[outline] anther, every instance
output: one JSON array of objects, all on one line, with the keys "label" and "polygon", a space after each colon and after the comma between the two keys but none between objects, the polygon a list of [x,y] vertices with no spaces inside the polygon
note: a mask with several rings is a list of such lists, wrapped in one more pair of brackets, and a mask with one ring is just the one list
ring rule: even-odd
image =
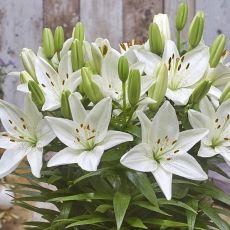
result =
[{"label": "anther", "polygon": [[178,68],[178,72],[181,68],[181,64],[179,64]]},{"label": "anther", "polygon": [[174,150],[174,153],[178,153],[179,151],[180,150],[176,150],[175,152]]},{"label": "anther", "polygon": [[177,141],[178,140],[174,140],[172,143],[173,146]]},{"label": "anther", "polygon": [[215,121],[215,123],[217,123],[219,119],[217,118]]},{"label": "anther", "polygon": [[46,75],[49,79],[50,77],[50,76],[46,71]]},{"label": "anther", "polygon": [[44,84],[40,84],[43,85],[41,86],[45,88],[46,86]]},{"label": "anther", "polygon": [[157,144],[160,144],[160,139],[158,139],[157,142]]},{"label": "anther", "polygon": [[13,123],[10,119],[9,121],[11,125]]},{"label": "anther", "polygon": [[186,67],[186,69],[188,69],[190,65],[190,63],[188,63]]}]

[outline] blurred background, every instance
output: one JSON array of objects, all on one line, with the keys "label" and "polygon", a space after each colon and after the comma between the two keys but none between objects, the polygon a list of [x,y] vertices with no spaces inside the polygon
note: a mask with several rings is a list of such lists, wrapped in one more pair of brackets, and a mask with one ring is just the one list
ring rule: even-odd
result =
[{"label": "blurred background", "polygon": [[[0,97],[12,103],[23,106],[23,97],[16,89],[18,82],[18,78],[11,76],[6,76],[7,72],[18,71],[22,69],[19,56],[21,49],[25,47],[33,49],[36,53],[41,41],[42,27],[49,27],[53,29],[60,24],[64,27],[66,38],[71,36],[72,29],[78,21],[82,21],[86,28],[86,39],[93,42],[97,37],[108,38],[114,48],[118,48],[119,43],[135,39],[141,42],[147,39],[148,24],[152,21],[154,14],[166,12],[169,16],[172,28],[174,28],[174,19],[176,10],[178,5],[181,1],[177,0],[0,0]],[[230,0],[187,0],[189,7],[189,22],[191,21],[196,11],[201,10],[205,12],[206,18],[204,39],[206,44],[210,44],[218,34],[223,33],[230,39]],[[230,182],[222,180],[218,177],[215,182],[226,189],[224,190],[230,193]],[[10,225],[4,228],[11,230],[24,228],[14,227]],[[183,32],[183,38],[187,38],[187,27]],[[230,41],[226,47],[230,48]],[[172,35],[174,38],[174,31],[172,30]],[[17,213],[23,213],[20,209]],[[211,176],[215,178],[216,174]],[[23,214],[24,217],[29,214]]]}]

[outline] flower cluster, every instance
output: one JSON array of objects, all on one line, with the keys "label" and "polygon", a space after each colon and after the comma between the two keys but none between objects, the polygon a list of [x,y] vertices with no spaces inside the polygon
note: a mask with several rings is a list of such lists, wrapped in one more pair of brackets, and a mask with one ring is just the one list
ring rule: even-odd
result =
[{"label": "flower cluster", "polygon": [[[151,173],[164,195],[168,200],[172,199],[172,192],[173,174],[178,176],[197,181],[208,181],[208,168],[204,166],[202,158],[210,158],[220,154],[229,166],[230,164],[230,69],[223,61],[227,55],[225,49],[226,37],[220,34],[209,48],[202,39],[204,23],[204,16],[202,12],[198,12],[194,18],[190,27],[188,37],[188,43],[181,42],[180,33],[184,27],[187,20],[187,4],[182,4],[177,13],[176,22],[177,42],[172,41],[169,26],[168,15],[159,14],[155,16],[149,28],[149,39],[142,44],[138,44],[134,41],[120,44],[120,52],[111,47],[108,40],[99,38],[93,44],[85,40],[83,24],[79,23],[74,28],[72,37],[64,42],[64,33],[62,27],[57,27],[54,34],[47,28],[43,29],[42,44],[36,55],[31,49],[23,49],[21,55],[23,65],[25,69],[19,73],[21,83],[17,89],[26,93],[24,111],[5,101],[0,100],[0,115],[2,123],[6,131],[1,133],[0,146],[6,149],[0,161],[0,176],[3,177],[14,171],[26,156],[33,175],[39,178],[48,167],[62,170],[62,165],[71,165],[83,173],[92,172],[105,168],[103,159],[105,155],[110,159],[111,167],[117,167],[123,170]],[[50,151],[54,152],[48,163],[44,163],[44,154]]]}]

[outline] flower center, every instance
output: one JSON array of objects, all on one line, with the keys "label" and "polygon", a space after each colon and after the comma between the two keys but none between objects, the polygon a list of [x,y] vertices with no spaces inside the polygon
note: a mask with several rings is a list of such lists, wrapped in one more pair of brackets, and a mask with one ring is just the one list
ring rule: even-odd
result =
[{"label": "flower center", "polygon": [[96,130],[89,126],[91,125],[87,124],[83,124],[83,123],[77,128],[76,129],[76,142],[81,143],[84,147],[84,148],[88,150],[92,150],[95,146],[95,138]]}]

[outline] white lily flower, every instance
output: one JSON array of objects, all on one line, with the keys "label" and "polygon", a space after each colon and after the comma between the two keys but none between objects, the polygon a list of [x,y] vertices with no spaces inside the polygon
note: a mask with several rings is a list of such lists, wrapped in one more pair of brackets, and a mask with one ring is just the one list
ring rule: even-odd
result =
[{"label": "white lily flower", "polygon": [[153,21],[155,23],[158,25],[162,38],[165,43],[166,40],[170,40],[171,35],[170,32],[170,28],[168,16],[167,14],[158,14],[154,16]]},{"label": "white lily flower", "polygon": [[74,92],[80,83],[80,71],[73,72],[72,68],[71,57],[70,51],[61,59],[58,68],[58,72],[48,63],[43,59],[39,57],[37,58],[35,68],[36,74],[38,81],[42,87],[44,94],[45,98],[45,102],[42,109],[44,112],[45,110],[52,111],[58,109],[61,105],[61,96],[63,91],[68,90],[71,92]]},{"label": "white lily flower", "polygon": [[157,68],[160,62],[164,62],[168,68],[168,88],[166,94],[167,98],[168,98],[178,105],[184,105],[188,103],[189,98],[193,91],[193,89],[196,84],[203,76],[208,66],[209,57],[209,53],[208,48],[204,46],[200,46],[188,52],[181,57],[174,42],[168,39],[165,44],[164,52],[162,56],[162,59],[158,56],[148,51],[144,50],[135,50],[136,55],[140,62],[145,63],[145,71],[147,75],[153,75]]},{"label": "white lily flower", "polygon": [[218,154],[222,155],[226,162],[230,165],[230,107],[230,99],[221,104],[216,111],[214,107],[207,97],[200,102],[199,108],[201,112],[193,110],[189,110],[189,121],[193,128],[205,128],[209,129],[209,135],[202,140],[200,149],[197,156],[206,157],[212,157]]},{"label": "white lily flower", "polygon": [[43,148],[51,142],[55,137],[55,135],[50,128],[47,123],[43,118],[42,115],[32,101],[28,94],[25,98],[24,112],[23,112],[13,105],[4,101],[0,100],[0,116],[1,120],[6,132],[0,133],[0,147],[6,149],[6,150],[0,160],[0,178],[4,177],[14,171],[26,155],[31,168],[33,175],[40,178],[40,171],[42,167]]},{"label": "white lily flower", "polygon": [[[99,87],[101,91],[105,97],[111,97],[112,99],[117,101],[122,104],[122,83],[119,78],[118,71],[118,63],[120,55],[117,51],[113,50],[110,50],[102,62],[102,66],[101,75],[96,75],[92,78]],[[141,95],[142,97],[145,93],[151,86],[154,82],[153,77],[151,76],[141,76]],[[131,69],[133,68],[138,69],[142,74],[144,65],[140,64],[136,65],[135,64],[130,67]],[[127,83],[126,86],[128,86]]]},{"label": "white lily flower", "polygon": [[69,99],[71,112],[74,121],[60,118],[47,117],[48,122],[57,136],[67,147],[59,152],[49,160],[48,167],[76,163],[83,169],[87,171],[96,171],[104,151],[122,143],[133,140],[132,135],[120,131],[108,130],[109,123],[111,118],[112,102],[111,98],[105,98],[95,105],[91,111],[86,111],[76,94],[72,94]]},{"label": "white lily flower", "polygon": [[0,210],[7,210],[13,207],[13,203],[12,203],[14,198],[14,194],[10,189],[10,188],[3,185],[0,185]]},{"label": "white lily flower", "polygon": [[206,180],[207,176],[198,163],[187,151],[190,149],[208,133],[208,129],[195,129],[179,132],[179,125],[175,110],[167,100],[160,108],[151,122],[144,113],[140,111],[137,112],[141,124],[142,132],[142,142],[123,155],[121,159],[121,164],[131,169],[143,172],[151,172],[155,178],[157,182],[167,199],[171,199],[172,174],[174,174],[194,180]]}]

